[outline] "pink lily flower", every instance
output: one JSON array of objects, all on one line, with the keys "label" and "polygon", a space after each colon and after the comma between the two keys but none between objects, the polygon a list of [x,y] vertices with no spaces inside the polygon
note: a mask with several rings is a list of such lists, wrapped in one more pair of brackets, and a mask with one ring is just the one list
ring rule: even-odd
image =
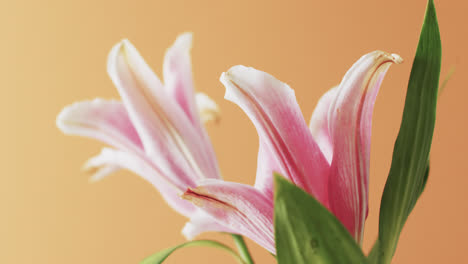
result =
[{"label": "pink lily flower", "polygon": [[[221,224],[250,238],[271,252],[275,253],[273,218],[273,172],[278,172],[313,196],[333,212],[348,230],[358,243],[362,242],[364,223],[367,215],[371,128],[373,108],[379,88],[384,76],[391,64],[403,62],[400,56],[379,51],[375,51],[365,55],[357,61],[345,75],[340,85],[328,91],[319,101],[310,121],[310,127],[306,124],[296,100],[294,92],[287,84],[281,82],[265,72],[242,66],[235,66],[221,76],[220,80],[226,88],[225,98],[239,105],[246,113],[256,127],[259,137],[258,167],[255,187],[212,179],[206,180],[197,187],[189,189],[184,195],[185,199],[190,200],[212,216]],[[200,232],[205,231],[203,226],[191,228]]]},{"label": "pink lily flower", "polygon": [[100,154],[92,158],[86,164],[84,168],[95,171],[92,180],[98,180],[119,169],[127,169],[139,175],[149,182],[160,192],[167,203],[178,212],[208,229],[215,231],[230,231],[215,222],[212,218],[191,203],[179,197],[189,188],[197,186],[196,182],[205,179],[221,179],[214,152],[202,122],[216,119],[218,115],[217,105],[203,93],[194,94],[190,54],[192,34],[183,34],[177,38],[173,46],[168,49],[165,56],[163,68],[164,85],[153,72],[135,48],[128,40],[124,40],[113,47],[108,57],[107,70],[110,77],[119,92],[122,101],[97,99],[75,103],[63,109],[57,119],[57,126],[66,134],[77,135],[96,139],[109,145],[113,148],[104,148]]}]

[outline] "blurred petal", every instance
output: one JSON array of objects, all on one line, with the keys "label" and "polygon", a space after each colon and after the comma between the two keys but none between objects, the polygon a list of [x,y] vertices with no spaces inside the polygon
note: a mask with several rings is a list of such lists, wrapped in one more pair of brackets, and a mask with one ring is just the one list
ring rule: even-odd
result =
[{"label": "blurred petal", "polygon": [[[193,129],[198,132],[197,144],[204,149],[196,155],[200,155],[199,160],[204,162],[206,166],[210,171],[210,175],[206,176],[208,178],[214,178],[219,177],[220,173],[215,158],[215,154],[208,136],[200,120],[204,122],[212,119],[216,121],[217,106],[212,100],[205,96],[194,95],[194,88],[191,61],[192,33],[185,33],[178,36],[175,42],[167,51],[164,59],[163,72],[165,89],[170,96],[172,101],[175,101],[179,107],[185,114],[192,124]],[[199,102],[204,104],[200,110]],[[213,111],[213,103],[216,110],[216,112]]]},{"label": "blurred petal", "polygon": [[333,144],[333,158],[331,166],[330,185],[329,183],[330,205],[332,210],[335,214],[348,229],[358,242],[362,242],[363,229],[368,207],[368,186],[370,151],[371,125],[373,108],[380,85],[388,68],[394,63],[399,63],[403,60],[399,56],[379,51],[375,51],[364,56],[355,63],[343,78],[329,113],[329,126]]},{"label": "blurred petal", "polygon": [[[57,119],[57,125],[65,133],[95,138],[111,145],[117,149],[104,149],[102,153],[92,158],[86,163],[85,168],[93,173],[90,181],[97,181],[120,169],[127,169],[139,175],[157,188],[172,208],[191,219],[199,210],[193,204],[179,197],[189,187],[195,187],[195,181],[211,178],[220,178],[218,167],[214,152],[206,132],[200,120],[201,115],[205,121],[216,119],[218,115],[217,105],[207,96],[203,94],[194,97],[190,59],[191,34],[182,34],[167,52],[164,64],[164,75],[167,79],[165,87],[130,42],[125,39],[113,47],[108,57],[107,70],[120,95],[122,102],[98,100],[78,103],[64,109]],[[224,229],[205,213],[207,223],[201,217],[194,219],[193,232],[203,228]]]},{"label": "blurred petal", "polygon": [[275,252],[273,226],[273,201],[269,199],[262,193],[253,187],[243,184],[227,182],[219,180],[206,180],[196,188],[187,190],[184,194],[182,198],[189,200],[214,218],[221,224],[231,230],[235,230],[238,233],[246,236],[273,253]]},{"label": "blurred petal", "polygon": [[236,231],[228,228],[220,224],[211,216],[205,212],[198,208],[198,211],[192,215],[189,222],[187,222],[182,231],[182,234],[189,240],[193,239],[200,234],[206,232],[217,232],[236,233]]},{"label": "blurred petal", "polygon": [[203,123],[214,121],[213,122],[217,123],[219,121],[220,117],[220,112],[217,104],[209,97],[205,94],[200,92],[198,92],[195,97],[197,106],[198,112]]},{"label": "blurred petal", "polygon": [[167,50],[164,61],[163,70],[165,88],[168,92],[179,105],[192,122],[197,123],[198,119],[196,116],[196,111],[192,74],[190,51],[192,46],[192,33],[185,33],[178,36],[178,37],[172,46]]},{"label": "blurred petal", "polygon": [[99,181],[111,174],[121,169],[122,168],[118,166],[113,164],[108,164],[95,167],[91,166],[87,163],[84,168],[84,169],[92,174],[89,180],[91,183]]},{"label": "blurred petal", "polygon": [[331,89],[324,94],[320,99],[313,113],[311,118],[309,127],[314,138],[329,163],[331,163],[333,152],[333,147],[331,139],[329,132],[329,124],[328,120],[329,112],[330,107],[336,96],[338,91],[338,86]]},{"label": "blurred petal", "polygon": [[[164,199],[173,209],[189,218],[195,212],[196,208],[190,203],[180,198],[180,195],[183,193],[184,187],[180,186],[173,182],[168,181],[168,179],[161,176],[161,173],[147,161],[137,156],[127,152],[107,148],[103,148],[102,152],[98,155],[92,158],[86,163],[84,168],[92,172],[96,171],[101,174],[97,177],[102,177],[101,168],[116,168],[116,167],[129,170],[138,175],[150,183],[160,192]],[[96,174],[91,179],[97,179]]]},{"label": "blurred petal", "polygon": [[200,133],[197,133],[191,122],[176,102],[168,97],[167,91],[163,88],[161,83],[137,51],[128,41],[124,40],[113,48],[109,55],[108,66],[109,75],[118,89],[124,104],[135,127],[142,141],[145,151],[152,161],[159,166],[162,173],[166,175],[174,175],[188,186],[195,186],[195,181],[199,179],[219,177],[218,167],[211,146]]},{"label": "blurred petal", "polygon": [[[251,119],[257,130],[260,140],[259,163],[262,173],[257,176],[256,186],[268,187],[268,190],[263,190],[266,194],[271,193],[272,179],[274,170],[286,176],[294,183],[312,194],[325,205],[327,204],[327,185],[329,164],[314,140],[303,117],[295,98],[294,91],[287,85],[279,81],[272,76],[264,72],[242,66],[235,66],[221,76],[221,81],[226,88],[225,98],[239,105]],[[276,164],[269,170],[270,164]]]},{"label": "blurred petal", "polygon": [[138,135],[130,120],[126,111],[121,102],[113,100],[94,99],[96,100],[78,102],[64,108],[57,118],[57,126],[63,133],[67,134],[83,136],[97,139],[118,148],[135,151],[142,151],[142,145]]}]

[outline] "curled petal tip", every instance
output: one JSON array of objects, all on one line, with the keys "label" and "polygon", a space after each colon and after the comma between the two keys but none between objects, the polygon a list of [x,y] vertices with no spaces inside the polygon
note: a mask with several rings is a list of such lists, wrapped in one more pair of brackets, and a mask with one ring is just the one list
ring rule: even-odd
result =
[{"label": "curled petal tip", "polygon": [[[220,77],[219,81],[226,87],[228,87],[228,86],[231,82],[229,77],[228,72],[223,72]],[[230,90],[226,88],[225,91],[225,93],[224,98],[228,100],[229,95],[228,90]]]},{"label": "curled petal tip", "polygon": [[69,109],[70,106],[66,106],[57,116],[56,121],[56,125],[59,129],[61,131],[64,133],[67,133],[66,126],[66,121]]},{"label": "curled petal tip", "polygon": [[264,74],[264,73],[252,67],[250,67],[242,65],[238,65],[231,67],[227,72],[227,77],[228,75],[229,79],[235,80],[240,78],[248,74]]},{"label": "curled petal tip", "polygon": [[250,71],[254,70],[253,68],[244,66],[242,65],[235,65],[237,66],[233,66],[227,71],[222,73],[220,79],[220,81],[224,83],[225,82],[229,81],[234,82],[235,79],[241,74]]},{"label": "curled petal tip", "polygon": [[56,125],[63,133],[67,134],[69,129],[68,128],[67,124],[70,119],[75,115],[76,110],[78,106],[78,103],[74,103],[70,105],[64,107],[60,113],[58,115],[56,119]]},{"label": "curled petal tip", "polygon": [[375,60],[376,59],[382,58],[382,60],[389,60],[394,63],[399,64],[403,63],[404,60],[403,59],[400,55],[393,53],[389,53],[382,51],[375,51],[374,54],[376,56]]},{"label": "curled petal tip", "polygon": [[230,73],[229,75],[229,71],[225,72],[224,71],[221,75],[219,81],[220,79],[220,82],[224,84],[229,82],[231,78]]},{"label": "curled petal tip", "polygon": [[[363,56],[348,70],[339,87],[328,113],[328,130],[333,145],[329,184],[329,193],[334,195],[330,200],[331,208],[334,213],[353,235],[358,242],[362,241],[364,224],[368,210],[368,192],[372,115],[376,98],[386,72],[393,63],[400,64],[404,60],[398,55],[380,51],[374,51]],[[351,166],[348,164],[356,164]]]},{"label": "curled petal tip", "polygon": [[393,61],[398,64],[400,64],[404,62],[403,58],[399,55],[394,53],[390,55],[393,57]]},{"label": "curled petal tip", "polygon": [[57,115],[56,122],[57,127],[64,133],[69,135],[70,131],[70,126],[75,125],[77,119],[85,118],[85,110],[97,108],[100,105],[104,103],[114,104],[118,104],[120,102],[114,99],[106,100],[100,98],[96,98],[91,100],[76,102],[71,104],[64,107],[61,112]]}]

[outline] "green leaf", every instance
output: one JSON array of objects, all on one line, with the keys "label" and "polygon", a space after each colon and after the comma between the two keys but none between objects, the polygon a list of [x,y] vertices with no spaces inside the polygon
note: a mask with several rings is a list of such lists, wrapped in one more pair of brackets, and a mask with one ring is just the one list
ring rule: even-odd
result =
[{"label": "green leaf", "polygon": [[392,163],[387,181],[384,190],[381,203],[379,225],[379,238],[370,255],[370,260],[377,263],[390,263],[396,248],[400,233],[407,219],[422,191],[427,180],[429,157],[436,118],[436,106],[438,94],[438,87],[441,64],[441,44],[436,12],[433,0],[429,0],[417,50],[413,64],[408,87],[401,126],[394,148]]},{"label": "green leaf", "polygon": [[[380,246],[379,240],[377,240],[368,256],[369,263],[380,263],[378,262],[379,258]],[[422,193],[426,185],[430,171],[430,167],[429,164],[428,164],[425,175],[423,179],[423,184],[418,192],[419,193],[418,198]]]},{"label": "green leaf", "polygon": [[165,249],[154,254],[144,259],[140,264],[160,264],[165,260],[175,251],[182,248],[194,246],[205,246],[218,248],[226,251],[236,258],[239,263],[244,264],[244,263],[240,256],[233,250],[229,247],[223,244],[216,241],[208,240],[198,240],[194,241],[190,241],[177,246]]},{"label": "green leaf", "polygon": [[279,175],[275,174],[275,211],[274,215],[275,227],[275,236],[278,264],[291,264],[330,263],[328,264],[343,263],[368,263],[359,246],[354,240],[344,226],[337,220],[335,216],[324,207],[314,198]]}]

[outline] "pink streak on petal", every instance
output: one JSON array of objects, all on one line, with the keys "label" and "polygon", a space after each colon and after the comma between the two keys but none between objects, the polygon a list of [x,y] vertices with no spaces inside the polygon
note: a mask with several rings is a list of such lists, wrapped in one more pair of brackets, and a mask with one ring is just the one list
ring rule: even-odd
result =
[{"label": "pink streak on petal", "polygon": [[364,223],[368,208],[368,192],[371,126],[373,106],[382,80],[386,72],[392,63],[401,63],[401,58],[396,55],[392,55],[379,51],[366,54],[352,66],[343,79],[329,113],[329,127],[333,142],[333,158],[331,168],[329,191],[331,209],[360,244],[362,240]]},{"label": "pink streak on petal", "polygon": [[317,143],[322,151],[322,152],[330,164],[332,159],[333,153],[333,149],[332,140],[329,131],[329,124],[328,119],[330,107],[336,96],[338,91],[338,86],[331,89],[324,94],[320,99],[312,115],[310,122],[309,127],[314,138]]},{"label": "pink streak on petal", "polygon": [[[113,47],[108,58],[108,72],[121,97],[122,102],[97,100],[92,102],[84,102],[65,108],[57,119],[57,124],[64,133],[92,137],[112,145],[119,150],[106,149],[99,155],[89,160],[86,167],[96,172],[92,180],[98,180],[119,169],[125,168],[134,172],[153,184],[158,189],[170,206],[187,217],[193,217],[196,207],[191,203],[178,197],[189,187],[194,187],[197,180],[211,178],[220,178],[218,167],[212,146],[195,107],[189,52],[190,48],[191,36],[186,34],[180,37],[168,52],[165,63],[165,75],[168,79],[166,88],[128,40],[124,40]],[[216,104],[205,95],[202,107],[202,111],[215,111]],[[196,222],[205,226],[223,228],[212,220],[208,223]]]},{"label": "pink streak on petal", "polygon": [[[260,170],[265,171],[276,170],[294,183],[312,194],[327,207],[328,200],[327,188],[329,164],[311,134],[297,104],[294,92],[289,86],[279,81],[272,76],[264,72],[242,66],[235,66],[221,76],[221,82],[226,86],[226,93],[225,98],[237,104],[243,109],[253,122],[258,132],[261,146],[265,148],[260,151],[260,155],[267,154],[267,158],[259,157],[260,164],[278,164],[271,170]],[[267,186],[271,189],[272,173],[257,175],[256,186]]]},{"label": "pink streak on petal", "polygon": [[199,153],[200,158],[204,158],[204,162],[211,173],[205,177],[210,178],[219,178],[220,175],[214,151],[207,133],[202,124],[195,100],[194,87],[192,73],[192,69],[190,52],[192,45],[192,33],[185,33],[178,36],[175,42],[167,51],[165,57],[163,66],[164,88],[171,97],[171,100],[177,102],[180,108],[191,122],[193,127],[197,132],[200,139],[196,139],[203,150]]},{"label": "pink streak on petal", "polygon": [[275,252],[273,226],[273,201],[265,196],[265,195],[253,187],[247,185],[217,180],[206,180],[196,188],[187,190],[182,198],[189,200],[217,220],[221,224],[226,227],[250,238],[274,254]]},{"label": "pink streak on petal", "polygon": [[165,87],[167,91],[180,106],[185,113],[191,120],[194,124],[198,123],[196,108],[194,104],[195,98],[192,77],[192,73],[190,51],[192,44],[192,33],[186,33],[179,36],[171,47],[167,50],[164,61],[163,72]]},{"label": "pink streak on petal", "polygon": [[186,186],[195,186],[195,181],[199,179],[219,177],[216,161],[208,149],[211,148],[194,129],[190,121],[175,101],[169,98],[167,92],[163,87],[159,80],[146,63],[135,48],[127,40],[114,46],[109,56],[108,67],[109,75],[118,89],[132,121],[142,141],[145,151],[152,161],[159,166],[162,173]]}]

